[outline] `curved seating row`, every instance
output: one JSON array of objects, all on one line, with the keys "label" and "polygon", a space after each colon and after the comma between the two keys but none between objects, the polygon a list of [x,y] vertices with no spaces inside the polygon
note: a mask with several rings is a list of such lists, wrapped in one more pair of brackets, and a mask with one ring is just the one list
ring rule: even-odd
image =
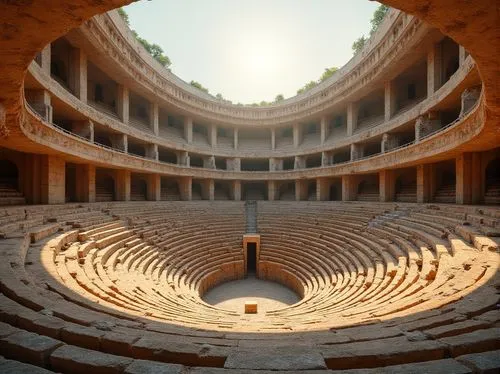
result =
[{"label": "curved seating row", "polygon": [[[498,242],[484,233],[497,233],[500,211],[495,208],[376,203],[258,202],[258,226],[261,237],[259,275],[287,284],[302,296],[301,302],[263,315],[246,316],[207,305],[200,296],[217,283],[243,276],[241,240],[245,225],[243,202],[201,202],[117,203],[42,207],[4,208],[0,213],[4,223],[17,216],[18,226],[7,226],[0,244],[0,327],[0,371],[61,372],[82,373],[91,370],[110,373],[169,372],[221,373],[315,369],[318,373],[340,370],[356,373],[404,372],[453,373],[488,372],[499,368],[500,331],[498,327]],[[55,223],[57,231],[38,229]],[[21,226],[27,216],[31,223]]]}]

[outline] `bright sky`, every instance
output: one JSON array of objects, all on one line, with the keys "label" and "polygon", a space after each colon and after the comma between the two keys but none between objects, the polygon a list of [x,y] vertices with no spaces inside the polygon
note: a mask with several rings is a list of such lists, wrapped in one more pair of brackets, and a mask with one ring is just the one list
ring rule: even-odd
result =
[{"label": "bright sky", "polygon": [[186,82],[194,80],[199,82],[214,94],[221,93],[226,99],[247,104],[264,100],[271,101],[280,93],[287,97],[294,96],[299,88],[311,80],[317,80],[326,67],[343,66],[352,56],[351,44],[362,34],[368,35],[373,12],[379,4],[366,0],[166,0],[143,1],[125,7],[129,15],[131,27],[151,43],[159,44],[172,61],[171,70]]}]

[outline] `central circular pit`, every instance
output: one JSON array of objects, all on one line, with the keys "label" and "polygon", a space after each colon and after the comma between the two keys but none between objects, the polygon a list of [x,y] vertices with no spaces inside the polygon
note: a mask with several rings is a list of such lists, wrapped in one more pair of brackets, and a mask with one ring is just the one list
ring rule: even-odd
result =
[{"label": "central circular pit", "polygon": [[258,314],[264,314],[266,311],[277,310],[296,303],[300,301],[300,297],[294,292],[281,284],[252,277],[249,277],[244,279],[228,282],[214,288],[207,292],[202,298],[205,302],[218,308],[237,312],[243,314],[245,301],[252,300],[258,304]]}]

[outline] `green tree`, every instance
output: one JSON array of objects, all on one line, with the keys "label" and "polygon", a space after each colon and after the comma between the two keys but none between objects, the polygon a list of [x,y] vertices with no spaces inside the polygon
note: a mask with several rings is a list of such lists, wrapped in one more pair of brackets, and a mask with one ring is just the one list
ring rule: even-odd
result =
[{"label": "green tree", "polygon": [[375,32],[382,22],[389,9],[389,7],[385,5],[381,4],[375,11],[371,20],[370,21],[371,25],[371,29],[370,34],[371,35]]},{"label": "green tree", "polygon": [[224,99],[223,95],[221,93],[217,93],[215,97],[216,97],[216,99],[223,101]]},{"label": "green tree", "polygon": [[301,88],[298,91],[297,89],[297,94],[300,94],[305,92],[315,87],[319,83],[316,81],[310,81]]},{"label": "green tree", "polygon": [[275,103],[276,103],[280,102],[284,100],[284,96],[283,94],[279,94],[277,95],[276,96],[274,102]]},{"label": "green tree", "polygon": [[198,82],[193,80],[190,83],[190,85],[206,93],[209,93],[209,90]]},{"label": "green tree", "polygon": [[321,83],[322,82],[324,81],[335,74],[338,70],[338,68],[336,67],[332,67],[330,68],[325,68],[325,70],[319,79]]},{"label": "green tree", "polygon": [[122,18],[129,27],[130,25],[129,16],[123,8],[119,8],[118,11],[118,13]]},{"label": "green tree", "polygon": [[362,36],[357,39],[352,45],[352,48],[353,52],[355,55],[359,53],[363,48],[367,40],[363,34]]}]

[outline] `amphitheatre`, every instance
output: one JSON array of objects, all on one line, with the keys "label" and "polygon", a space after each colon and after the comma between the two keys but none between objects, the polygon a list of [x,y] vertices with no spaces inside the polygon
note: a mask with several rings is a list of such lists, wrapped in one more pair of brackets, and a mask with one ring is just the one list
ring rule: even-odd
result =
[{"label": "amphitheatre", "polygon": [[[330,78],[302,94],[265,107],[238,106],[222,102],[193,88],[159,65],[137,41],[116,9],[132,0],[2,1],[0,5],[0,373],[269,373],[273,372],[354,373],[497,373],[500,369],[499,255],[500,233],[500,38],[498,4],[489,0],[383,0],[390,8],[380,26],[358,54]],[[244,302],[256,301],[257,314],[243,313]],[[264,299],[275,291],[283,296],[267,304]]]}]

